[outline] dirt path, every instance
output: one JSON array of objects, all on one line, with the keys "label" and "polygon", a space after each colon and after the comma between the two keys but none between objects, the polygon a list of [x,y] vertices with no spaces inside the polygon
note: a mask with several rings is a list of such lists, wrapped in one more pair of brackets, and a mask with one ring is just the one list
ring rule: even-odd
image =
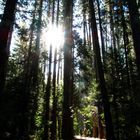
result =
[{"label": "dirt path", "polygon": [[95,138],[87,137],[75,136],[75,140],[106,140],[104,139]]}]

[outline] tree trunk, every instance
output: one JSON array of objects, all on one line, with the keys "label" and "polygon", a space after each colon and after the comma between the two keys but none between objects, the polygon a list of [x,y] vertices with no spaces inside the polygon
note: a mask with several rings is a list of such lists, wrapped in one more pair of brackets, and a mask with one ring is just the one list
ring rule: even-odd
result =
[{"label": "tree trunk", "polygon": [[105,69],[105,47],[103,33],[102,28],[103,30],[102,26],[102,22],[101,19],[102,21],[101,16],[100,4],[99,0],[96,0],[97,2],[98,11],[99,21],[100,33],[101,39],[101,43],[102,47],[101,45],[102,51],[102,59],[104,66]]},{"label": "tree trunk", "polygon": [[12,33],[12,28],[14,23],[15,15],[15,10],[17,2],[17,0],[7,0],[6,3],[0,25],[0,93],[2,93],[4,88],[6,76],[7,63],[8,61],[10,45]]},{"label": "tree trunk", "polygon": [[134,48],[136,56],[136,62],[138,70],[139,78],[140,80],[140,45],[139,47],[140,41],[140,23],[139,14],[138,7],[136,1],[137,0],[128,0],[128,4],[130,17],[131,26],[132,30],[132,34],[134,43]]},{"label": "tree trunk", "polygon": [[82,10],[83,14],[83,35],[84,47],[86,46],[86,40],[87,42],[86,37],[86,13],[85,0],[83,0],[83,5],[82,3],[83,7],[83,12]]},{"label": "tree trunk", "polygon": [[54,60],[53,76],[53,83],[52,81],[53,85],[52,90],[53,101],[53,105],[51,117],[52,124],[51,125],[51,140],[56,140],[56,116],[57,106],[56,91],[56,61],[57,53],[57,49],[55,49]]},{"label": "tree trunk", "polygon": [[45,104],[44,111],[45,109],[44,120],[44,133],[42,139],[43,140],[49,140],[49,136],[50,138],[49,133],[49,128],[50,114],[50,101],[51,87],[51,73],[52,63],[51,65],[52,61],[52,46],[50,46],[49,62],[49,70],[47,83],[46,87],[45,98]]},{"label": "tree trunk", "polygon": [[58,100],[60,97],[59,98],[60,94],[60,86],[61,88],[60,79],[60,63],[62,63],[61,60],[62,62],[61,57],[61,52],[59,52],[58,65],[57,78],[57,98],[56,96],[57,100],[57,107],[58,105],[57,110],[57,128],[58,132],[57,130],[58,136],[57,134],[58,139],[61,139],[61,130],[62,124],[61,115],[60,114],[61,110],[60,107],[61,109],[60,105],[61,106],[59,102],[58,104]]},{"label": "tree trunk", "polygon": [[64,52],[64,84],[63,101],[63,106],[62,123],[62,136],[63,140],[72,140],[73,138],[73,127],[72,110],[72,81],[72,48],[73,44],[72,37],[72,22],[73,4],[73,0],[66,0],[68,1],[64,1],[64,15],[65,19],[64,23],[65,27],[65,35]]},{"label": "tree trunk", "polygon": [[122,0],[119,2],[121,3],[121,7],[120,7],[122,15],[121,22],[122,27],[123,31],[123,42],[124,46],[125,58],[126,71],[127,77],[127,83],[129,89],[131,86],[130,75],[128,61],[128,50],[127,46],[129,42],[128,36],[126,23],[124,14],[125,14],[123,10],[123,4]]},{"label": "tree trunk", "polygon": [[98,73],[99,85],[101,92],[102,99],[104,110],[105,119],[106,129],[106,136],[107,140],[115,140],[113,128],[112,123],[112,118],[110,110],[110,105],[108,99],[107,91],[105,82],[103,69],[101,59],[101,57],[99,43],[97,28],[96,20],[95,16],[95,12],[94,5],[92,0],[89,0],[89,4],[91,20],[91,25],[93,41],[93,46],[96,58],[97,71]]}]

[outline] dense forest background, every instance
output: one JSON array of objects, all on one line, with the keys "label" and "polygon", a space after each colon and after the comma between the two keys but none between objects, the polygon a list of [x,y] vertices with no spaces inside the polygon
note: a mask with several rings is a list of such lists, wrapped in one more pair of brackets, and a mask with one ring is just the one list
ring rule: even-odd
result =
[{"label": "dense forest background", "polygon": [[[94,137],[105,138],[108,140],[136,140],[140,139],[140,0],[29,0],[0,0],[0,140],[72,140],[75,135],[80,135]],[[57,29],[51,38],[44,33],[55,26]],[[61,36],[64,37],[64,42],[59,44],[57,39]],[[56,33],[62,28],[61,35]]]}]

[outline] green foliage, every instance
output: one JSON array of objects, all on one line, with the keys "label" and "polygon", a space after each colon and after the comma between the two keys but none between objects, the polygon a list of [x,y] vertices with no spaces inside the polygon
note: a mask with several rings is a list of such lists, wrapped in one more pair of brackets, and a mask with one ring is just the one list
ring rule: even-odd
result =
[{"label": "green foliage", "polygon": [[[93,117],[93,112],[97,110],[96,109],[95,105],[97,101],[98,96],[97,93],[98,93],[97,90],[97,86],[96,81],[92,81],[89,87],[85,89],[88,90],[84,93],[82,92],[76,93],[79,94],[79,97],[76,98],[76,100],[79,100],[77,107],[74,110],[74,123],[75,133],[78,134],[83,134],[85,130],[87,131],[87,135],[90,136],[92,135],[92,130],[94,121],[95,121]],[[77,99],[78,98],[80,99]]]}]

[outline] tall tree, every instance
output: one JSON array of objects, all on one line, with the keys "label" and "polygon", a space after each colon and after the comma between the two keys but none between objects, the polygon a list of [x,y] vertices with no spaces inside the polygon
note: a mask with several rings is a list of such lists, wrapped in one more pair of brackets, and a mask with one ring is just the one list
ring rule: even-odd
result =
[{"label": "tall tree", "polygon": [[56,66],[57,62],[56,61],[57,57],[56,59],[57,55],[57,49],[55,49],[54,58],[54,62],[53,75],[53,79],[52,83],[53,85],[52,92],[53,104],[51,118],[52,123],[51,126],[51,140],[57,139],[56,138],[56,111],[57,107],[56,92]]},{"label": "tall tree", "polygon": [[100,2],[99,0],[96,0],[97,2],[98,11],[99,21],[100,33],[101,41],[102,55],[103,64],[105,65],[105,47],[103,33],[102,22],[101,15]]},{"label": "tall tree", "polygon": [[37,109],[37,100],[39,92],[39,74],[38,76],[39,72],[39,64],[40,48],[40,40],[41,36],[42,20],[42,12],[43,4],[43,0],[39,0],[39,1],[40,2],[36,1],[35,2],[36,5],[36,2],[38,2],[39,7],[38,8],[38,12],[37,27],[36,37],[35,52],[35,56],[33,57],[32,64],[32,69],[31,67],[32,75],[32,87],[33,91],[32,95],[30,92],[30,100],[32,100],[31,109],[30,123],[29,133],[33,133],[35,130],[35,122],[34,117],[36,113]]},{"label": "tall tree", "polygon": [[72,140],[73,138],[73,127],[72,110],[72,76],[72,48],[73,44],[72,35],[72,24],[73,4],[73,0],[68,0],[64,1],[64,15],[65,19],[64,22],[65,34],[64,51],[64,84],[63,101],[63,107],[62,124],[62,136],[63,140]]},{"label": "tall tree", "polygon": [[12,32],[12,28],[14,23],[15,15],[15,10],[17,2],[17,0],[7,0],[6,3],[0,25],[0,93],[2,93],[4,88],[6,75],[7,63],[9,55],[9,49],[11,40]]},{"label": "tall tree", "polygon": [[[51,77],[52,77],[51,75],[52,71],[51,73],[52,69],[52,50],[53,50],[52,46],[53,48],[52,44],[50,44],[49,49],[49,60],[48,75],[46,88],[45,95],[45,109],[44,107],[45,111],[44,124],[44,129],[43,140],[46,140],[44,139],[48,140],[50,139],[50,134],[49,134],[51,130],[50,129],[50,113],[51,115],[50,111],[51,113],[50,104],[50,99],[52,86],[51,82],[52,83]],[[52,18],[51,16],[52,20],[51,23],[53,27],[54,22],[55,6],[55,0],[53,0],[51,4],[51,1],[49,1],[49,11],[47,12],[52,12]],[[52,127],[55,127],[55,124],[53,124]],[[50,8],[51,6],[52,3],[52,9]],[[53,136],[51,135],[52,137],[51,138],[53,138]]]},{"label": "tall tree", "polygon": [[139,42],[140,34],[140,17],[139,19],[140,15],[138,9],[138,4],[137,6],[136,0],[128,0],[129,11],[130,15],[130,19],[132,31],[132,34],[134,43],[134,47],[136,55],[136,62],[138,70],[139,78],[140,80],[140,54],[139,56],[140,52]]},{"label": "tall tree", "polygon": [[[58,90],[56,90],[56,81],[58,85],[59,79],[59,64],[58,67],[58,73],[57,82],[56,80],[56,76],[57,60],[57,48],[55,48],[54,53],[54,60],[53,75],[52,83],[53,85],[52,91],[53,101],[52,107],[51,122],[52,120],[51,129],[51,140],[57,139],[57,115],[58,117],[57,112],[57,94]],[[60,1],[58,0],[57,1],[57,5],[56,20],[56,25],[58,28],[59,16],[59,10],[60,6],[59,8]],[[52,3],[54,3],[53,6],[54,8],[53,8],[53,12],[54,14],[54,9],[55,9],[54,5],[55,5],[55,1]],[[60,61],[59,59],[58,61]]]},{"label": "tall tree", "polygon": [[94,7],[93,0],[89,0],[89,5],[91,21],[92,38],[93,40],[93,47],[96,58],[97,71],[97,75],[99,80],[99,85],[101,92],[102,100],[104,108],[105,121],[106,125],[106,136],[107,140],[115,140],[114,133],[113,129],[112,120],[110,109],[110,105],[108,100],[108,96],[106,86],[104,75],[103,66],[102,66],[100,50],[98,35],[97,26],[95,15],[95,11]]},{"label": "tall tree", "polygon": [[50,100],[51,86],[51,73],[52,63],[51,65],[52,61],[52,46],[50,46],[49,57],[49,68],[47,82],[45,93],[45,98],[44,96],[45,100],[44,98],[45,102],[45,105],[44,110],[45,108],[44,121],[44,133],[42,139],[43,140],[49,140],[49,127],[50,113]]}]

